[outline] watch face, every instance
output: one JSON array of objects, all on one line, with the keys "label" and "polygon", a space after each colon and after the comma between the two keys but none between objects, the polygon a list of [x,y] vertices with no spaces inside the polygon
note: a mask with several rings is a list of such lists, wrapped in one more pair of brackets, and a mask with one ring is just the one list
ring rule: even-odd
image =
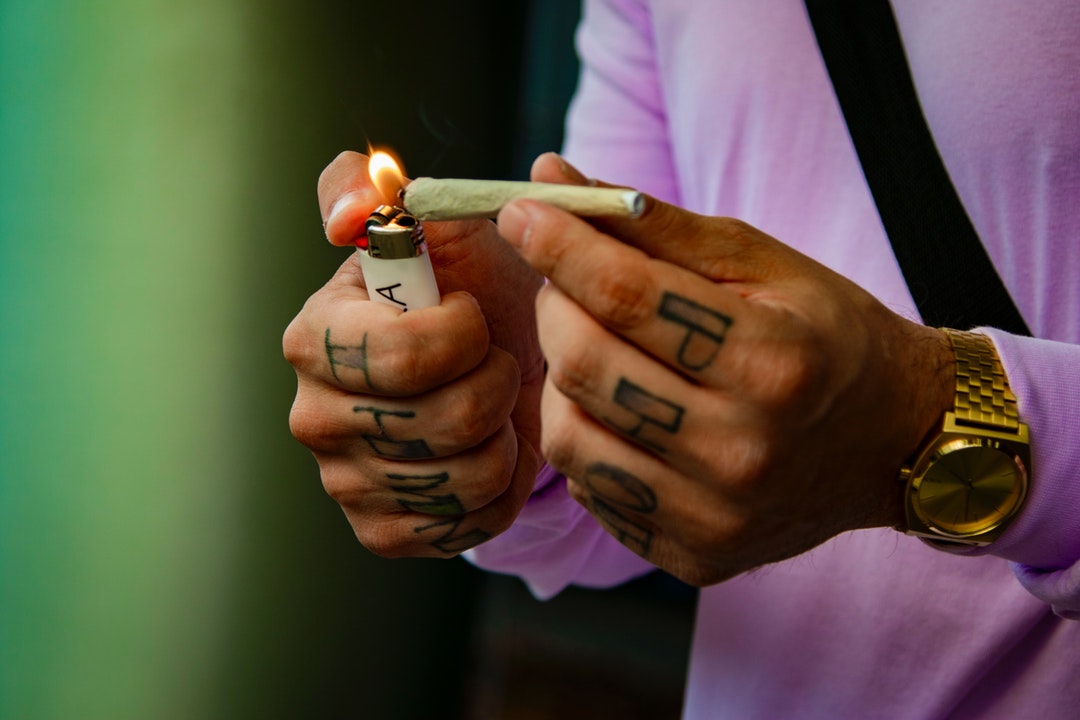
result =
[{"label": "watch face", "polygon": [[1012,515],[1023,501],[1026,485],[1025,471],[1022,462],[992,439],[980,438],[966,438],[947,443],[938,450],[926,472],[914,489],[914,509],[927,525],[947,535],[963,536],[983,532],[994,527]]}]

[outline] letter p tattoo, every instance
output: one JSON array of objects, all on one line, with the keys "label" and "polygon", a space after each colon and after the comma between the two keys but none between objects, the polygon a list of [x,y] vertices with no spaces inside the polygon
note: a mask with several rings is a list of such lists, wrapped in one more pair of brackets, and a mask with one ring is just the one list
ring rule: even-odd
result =
[{"label": "letter p tattoo", "polygon": [[731,318],[699,304],[666,291],[663,297],[658,313],[661,318],[686,327],[687,333],[680,346],[677,355],[677,362],[684,368],[694,371],[703,370],[712,363],[725,339],[726,332],[734,322]]}]

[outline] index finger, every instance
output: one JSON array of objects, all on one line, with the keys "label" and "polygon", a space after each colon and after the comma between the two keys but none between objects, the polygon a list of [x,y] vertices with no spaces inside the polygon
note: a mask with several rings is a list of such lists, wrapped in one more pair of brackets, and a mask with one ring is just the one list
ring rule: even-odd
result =
[{"label": "index finger", "polygon": [[576,217],[541,203],[521,201],[508,205],[499,216],[500,231],[519,251],[523,257],[605,326],[677,370],[716,387],[727,387],[747,369],[721,371],[715,362],[732,334],[737,333],[745,340],[754,339],[768,323],[758,317],[764,312],[746,301],[731,290],[692,271],[646,255],[643,251],[623,244]]},{"label": "index finger", "polygon": [[[649,255],[688,269],[713,280],[736,281],[762,276],[768,269],[762,262],[761,248],[778,244],[775,240],[732,218],[707,218],[646,194],[643,213],[635,218],[602,217],[590,218],[590,224],[624,243],[643,250]],[[611,188],[617,186],[594,178],[587,178],[578,170],[554,153],[547,153],[536,158],[531,171],[532,181]],[[703,232],[702,225],[709,222],[709,232]],[[680,242],[670,242],[671,237],[680,237]]]}]

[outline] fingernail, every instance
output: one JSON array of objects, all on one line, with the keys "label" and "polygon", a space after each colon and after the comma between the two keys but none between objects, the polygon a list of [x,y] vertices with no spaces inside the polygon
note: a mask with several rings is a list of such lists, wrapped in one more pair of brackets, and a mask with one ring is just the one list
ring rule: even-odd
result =
[{"label": "fingernail", "polygon": [[356,203],[359,199],[359,193],[354,191],[341,196],[333,205],[324,224],[324,228],[330,225],[338,216],[343,214],[347,209]]}]

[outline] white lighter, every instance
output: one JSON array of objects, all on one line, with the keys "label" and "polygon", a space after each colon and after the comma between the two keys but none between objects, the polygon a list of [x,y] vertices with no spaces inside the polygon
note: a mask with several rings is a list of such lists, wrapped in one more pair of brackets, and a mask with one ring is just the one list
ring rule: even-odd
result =
[{"label": "white lighter", "polygon": [[424,237],[422,224],[412,215],[402,208],[390,205],[382,205],[370,214],[366,222],[367,243],[359,247],[360,263],[370,298],[406,311],[440,305],[440,296]]}]

